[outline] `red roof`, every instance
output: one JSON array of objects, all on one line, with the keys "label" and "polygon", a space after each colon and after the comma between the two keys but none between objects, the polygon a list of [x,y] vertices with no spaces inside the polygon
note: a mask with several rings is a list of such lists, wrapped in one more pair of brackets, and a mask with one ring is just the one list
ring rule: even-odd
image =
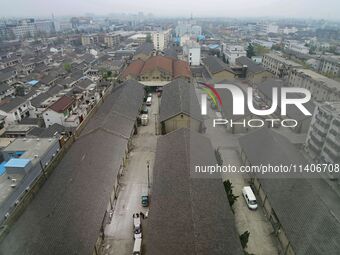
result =
[{"label": "red roof", "polygon": [[142,74],[150,72],[156,69],[159,69],[164,72],[170,74],[173,78],[182,77],[191,77],[191,71],[187,62],[180,60],[175,60],[175,59],[163,56],[152,56],[144,62],[143,60],[139,59],[133,61],[123,72],[122,76],[125,77],[129,75],[136,77]]},{"label": "red roof", "polygon": [[61,113],[63,112],[73,104],[74,100],[73,98],[69,97],[64,95],[55,102],[50,106],[49,105],[49,109],[50,109],[56,112]]},{"label": "red roof", "polygon": [[139,75],[144,65],[144,61],[140,59],[137,59],[130,63],[130,65],[123,71],[122,76],[125,77],[129,75],[136,76],[138,76]]},{"label": "red roof", "polygon": [[187,62],[186,61],[178,60],[176,61],[174,61],[174,78],[183,77],[191,77],[191,71]]},{"label": "red roof", "polygon": [[163,71],[172,75],[173,71],[172,68],[172,64],[173,60],[171,58],[162,56],[153,56],[146,60],[142,70],[141,69],[141,74],[149,72],[157,68],[161,69]]}]

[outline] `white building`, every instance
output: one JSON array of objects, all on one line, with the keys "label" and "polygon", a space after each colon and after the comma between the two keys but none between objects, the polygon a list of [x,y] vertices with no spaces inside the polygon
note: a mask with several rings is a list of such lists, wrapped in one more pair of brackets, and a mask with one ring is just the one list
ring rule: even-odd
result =
[{"label": "white building", "polygon": [[185,45],[183,47],[183,53],[187,58],[187,62],[188,62],[190,66],[198,66],[200,65],[201,55],[201,48],[199,44],[195,41],[187,41]]},{"label": "white building", "polygon": [[202,34],[202,30],[201,26],[196,25],[195,22],[196,21],[191,20],[189,21],[182,21],[178,22],[178,25],[177,25],[175,30],[177,38],[178,37],[180,37],[186,34],[190,36],[191,37],[197,38],[198,36]]},{"label": "white building", "polygon": [[46,127],[48,127],[56,123],[66,127],[77,127],[80,123],[79,116],[73,114],[75,110],[76,106],[75,105],[75,100],[72,98],[67,96],[63,96],[60,98],[55,102],[47,108],[43,114],[43,116]]},{"label": "white building", "polygon": [[157,31],[153,32],[152,36],[154,47],[157,50],[162,51],[167,48],[170,40],[171,30],[172,29],[167,29],[169,30]]},{"label": "white building", "polygon": [[243,46],[237,45],[228,45],[230,46],[226,46],[225,49],[224,53],[227,60],[228,60],[229,64],[235,64],[235,62],[236,58],[243,57],[241,56],[246,56],[246,52]]},{"label": "white building", "polygon": [[30,116],[29,110],[30,108],[30,102],[25,99],[20,97],[16,97],[16,98],[11,99],[7,102],[3,102],[0,106],[0,115],[5,116],[6,116],[6,123],[11,124],[16,123],[20,121],[24,118]]},{"label": "white building", "polygon": [[328,102],[320,104],[315,110],[305,144],[306,150],[313,159],[318,162],[326,163],[331,164],[336,163],[340,163],[340,101],[336,102]]},{"label": "white building", "polygon": [[288,45],[288,49],[294,52],[305,54],[308,54],[309,52],[309,48],[304,45],[304,44],[295,43],[291,43]]}]

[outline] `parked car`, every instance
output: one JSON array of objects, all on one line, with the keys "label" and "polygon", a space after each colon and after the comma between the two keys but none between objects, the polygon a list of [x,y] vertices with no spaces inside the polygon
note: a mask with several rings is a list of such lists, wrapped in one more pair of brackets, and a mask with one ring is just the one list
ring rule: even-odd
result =
[{"label": "parked car", "polygon": [[152,102],[152,97],[148,97],[146,103],[147,106],[151,106]]},{"label": "parked car", "polygon": [[250,186],[245,186],[244,188],[243,186],[242,193],[244,198],[246,202],[249,209],[257,209],[257,203],[256,198]]},{"label": "parked car", "polygon": [[141,110],[141,114],[148,114],[148,109],[146,105],[143,105],[143,106]]},{"label": "parked car", "polygon": [[131,254],[136,255],[141,255],[142,253],[142,239],[140,238],[136,238],[138,239],[135,239],[133,250],[133,253]]}]

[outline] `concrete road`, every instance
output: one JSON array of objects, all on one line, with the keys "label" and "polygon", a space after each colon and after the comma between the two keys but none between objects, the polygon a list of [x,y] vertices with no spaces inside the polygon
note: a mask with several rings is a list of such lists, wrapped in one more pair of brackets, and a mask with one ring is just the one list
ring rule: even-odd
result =
[{"label": "concrete road", "polygon": [[156,95],[153,95],[153,100],[152,105],[149,109],[149,114],[150,120],[148,126],[142,126],[138,128],[138,134],[133,139],[133,148],[128,157],[127,165],[120,180],[120,187],[121,187],[113,214],[111,223],[106,226],[105,231],[105,238],[102,255],[119,255],[132,254],[133,244],[133,220],[132,215],[134,213],[143,211],[145,213],[147,209],[141,206],[141,197],[142,189],[147,187],[147,161],[150,161],[150,185],[152,185],[152,171],[154,162],[157,137],[155,134],[155,119],[154,114],[158,112],[158,99]]}]

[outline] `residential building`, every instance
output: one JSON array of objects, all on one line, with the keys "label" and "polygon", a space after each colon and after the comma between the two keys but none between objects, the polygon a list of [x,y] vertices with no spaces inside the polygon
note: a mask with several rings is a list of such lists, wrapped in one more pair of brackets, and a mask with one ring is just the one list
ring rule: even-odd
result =
[{"label": "residential building", "polygon": [[222,80],[234,80],[236,75],[235,73],[229,66],[222,62],[222,60],[214,56],[207,56],[209,57],[203,59],[202,61],[206,68],[210,76],[214,81],[218,82]]},{"label": "residential building", "polygon": [[339,77],[340,75],[340,58],[332,57],[328,57],[324,56],[320,58],[319,70],[320,72],[333,77]]},{"label": "residential building", "polygon": [[262,63],[265,68],[271,72],[278,78],[286,79],[287,78],[290,71],[294,68],[303,68],[303,66],[297,63],[290,60],[284,58],[280,56],[275,53],[268,53],[263,56],[263,58]]},{"label": "residential building", "polygon": [[97,34],[83,34],[81,37],[81,42],[83,46],[86,46],[95,44],[99,42],[99,38]]},{"label": "residential building", "polygon": [[35,26],[38,34],[39,33],[43,33],[50,34],[54,32],[55,32],[55,28],[54,23],[52,20],[35,20]]},{"label": "residential building", "polygon": [[183,49],[183,55],[187,57],[187,61],[189,64],[189,66],[199,66],[201,61],[201,48],[199,44],[197,42],[193,41],[188,41],[184,44]]},{"label": "residential building", "polygon": [[175,250],[177,254],[208,254],[213,255],[226,254],[239,255],[244,254],[236,227],[233,213],[228,203],[221,177],[209,178],[195,177],[194,166],[209,165],[215,166],[217,163],[212,145],[208,138],[189,129],[182,128],[158,138],[153,174],[152,201],[148,218],[148,228],[153,231],[146,231],[146,238],[145,249],[151,254],[173,255]]},{"label": "residential building", "polygon": [[235,59],[235,64],[239,65],[244,68],[246,73],[245,75],[246,79],[251,83],[249,84],[258,84],[269,78],[273,78],[273,74],[266,70],[262,65],[263,64],[258,64],[253,61],[245,56],[243,56]]},{"label": "residential building", "polygon": [[30,102],[27,100],[21,97],[17,97],[13,98],[7,99],[1,101],[0,108],[0,115],[5,116],[6,116],[6,122],[9,124],[16,123],[24,118],[29,117],[30,115],[29,111],[30,107]]},{"label": "residential building", "polygon": [[309,48],[304,45],[305,44],[297,43],[289,43],[288,48],[290,50],[297,53],[305,54],[309,54]]},{"label": "residential building", "polygon": [[294,69],[289,72],[288,85],[292,87],[304,88],[308,89],[311,93],[313,99],[317,101],[336,101],[340,100],[340,83],[332,79],[326,77],[320,74],[308,69]]},{"label": "residential building", "polygon": [[171,82],[163,87],[162,98],[160,109],[159,119],[161,127],[161,133],[166,134],[178,129],[183,128],[188,128],[196,131],[197,132],[204,132],[204,124],[202,116],[200,110],[200,106],[196,94],[194,86],[186,81],[182,79],[176,79]]},{"label": "residential building", "polygon": [[36,35],[36,28],[34,19],[23,19],[19,21],[18,22],[15,26],[14,25],[11,29],[14,34],[16,38],[30,37],[34,37],[32,36]]},{"label": "residential building", "polygon": [[162,51],[167,48],[170,40],[171,34],[171,29],[167,29],[169,30],[162,30],[156,31],[152,33],[152,37],[154,48],[158,51]]},{"label": "residential building", "polygon": [[176,35],[178,37],[180,37],[186,34],[193,38],[197,39],[198,36],[202,34],[202,30],[201,26],[196,25],[192,20],[188,21],[179,21],[178,24],[175,29]]},{"label": "residential building", "polygon": [[68,96],[64,95],[52,104],[44,111],[43,116],[46,127],[48,127],[56,123],[62,125],[66,127],[76,127],[80,124],[80,120],[78,115],[74,115],[73,113],[76,107],[75,104],[75,100],[72,98]]},{"label": "residential building", "polygon": [[112,33],[104,35],[104,43],[107,45],[105,46],[111,47],[115,47],[119,45],[120,41],[120,34],[118,33]]},{"label": "residential building", "polygon": [[245,49],[244,51],[244,47],[239,45],[226,45],[224,53],[226,58],[229,63],[229,64],[234,65],[237,57],[238,58],[244,56],[244,57],[247,55]]},{"label": "residential building", "polygon": [[340,163],[340,102],[338,101],[336,102],[327,102],[318,104],[314,112],[312,120],[309,131],[307,137],[305,145],[306,150],[313,159],[318,162],[332,164],[336,163]]}]

